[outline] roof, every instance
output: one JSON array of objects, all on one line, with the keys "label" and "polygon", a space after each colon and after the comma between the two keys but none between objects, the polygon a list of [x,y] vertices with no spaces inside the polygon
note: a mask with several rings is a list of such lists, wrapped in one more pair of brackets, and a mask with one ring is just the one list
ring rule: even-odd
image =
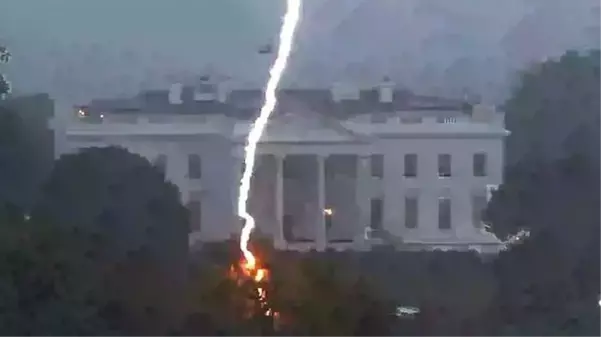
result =
[{"label": "roof", "polygon": [[[362,114],[416,110],[462,110],[464,101],[430,96],[418,96],[407,90],[399,89],[394,89],[392,102],[388,103],[379,102],[378,88],[360,90],[359,99],[334,102],[330,89],[283,89],[278,91],[278,103],[275,112],[297,113],[310,112],[319,113],[336,118],[344,118],[355,115]],[[91,115],[107,113],[172,114],[223,114],[240,119],[251,119],[257,116],[263,100],[263,90],[257,89],[234,90],[229,93],[225,102],[216,101],[194,101],[194,88],[190,86],[185,86],[182,91],[182,104],[169,104],[169,90],[151,90],[145,91],[130,99],[102,99],[92,100],[85,108]]]}]

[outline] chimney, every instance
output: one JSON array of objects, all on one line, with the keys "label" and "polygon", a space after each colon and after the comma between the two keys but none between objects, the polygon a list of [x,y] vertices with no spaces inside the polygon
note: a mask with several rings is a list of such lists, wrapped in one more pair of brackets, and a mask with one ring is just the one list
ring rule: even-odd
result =
[{"label": "chimney", "polygon": [[216,85],[216,97],[219,102],[224,103],[227,101],[228,96],[230,92],[230,87],[224,82],[222,82]]},{"label": "chimney", "polygon": [[381,84],[379,86],[379,101],[382,103],[392,103],[395,85],[394,81],[393,83],[386,75],[383,80]]},{"label": "chimney", "polygon": [[169,102],[171,104],[182,104],[182,100],[181,96],[182,96],[183,85],[180,83],[175,83],[171,85],[168,96]]},{"label": "chimney", "polygon": [[194,101],[212,101],[216,100],[217,92],[217,86],[211,83],[209,76],[201,76],[198,81],[194,89]]},{"label": "chimney", "polygon": [[349,83],[336,82],[331,89],[332,100],[336,102],[339,102],[343,100],[359,100],[359,89],[355,86]]}]

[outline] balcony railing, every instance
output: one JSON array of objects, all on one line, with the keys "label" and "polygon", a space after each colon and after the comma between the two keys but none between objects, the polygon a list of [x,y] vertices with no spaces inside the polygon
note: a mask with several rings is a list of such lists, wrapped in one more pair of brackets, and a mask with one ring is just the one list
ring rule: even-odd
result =
[{"label": "balcony railing", "polygon": [[53,121],[52,125],[56,127],[62,124],[66,129],[67,134],[77,136],[96,136],[119,135],[193,135],[201,133],[204,134],[230,134],[233,127],[233,121],[226,116],[222,115],[186,115],[148,114],[144,115],[138,114],[102,114],[90,116],[77,112],[70,120],[61,122]]},{"label": "balcony railing", "polygon": [[209,116],[203,115],[171,115],[159,114],[147,115],[125,114],[103,114],[95,116],[88,116],[76,115],[72,122],[79,124],[159,124],[201,124],[223,119],[222,116],[216,115]]}]

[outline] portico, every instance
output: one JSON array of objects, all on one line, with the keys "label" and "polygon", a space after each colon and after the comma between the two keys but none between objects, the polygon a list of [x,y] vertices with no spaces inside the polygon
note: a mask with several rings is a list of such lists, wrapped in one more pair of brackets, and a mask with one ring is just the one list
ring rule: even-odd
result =
[{"label": "portico", "polygon": [[[368,161],[358,159],[371,153],[371,142],[363,135],[355,133],[343,127],[339,123],[317,115],[284,114],[274,117],[268,125],[257,149],[257,163],[251,187],[249,202],[249,211],[255,218],[258,230],[269,233],[273,239],[275,247],[282,249],[308,249],[325,250],[330,244],[347,245],[357,244],[357,238],[363,238],[364,227],[368,224],[369,214],[369,196],[365,197],[366,189],[362,189],[360,185],[369,179]],[[247,128],[239,136],[239,145],[235,150],[235,155],[242,165]]]},{"label": "portico", "polygon": [[297,153],[291,154],[261,152],[258,156],[249,201],[249,211],[255,218],[258,230],[272,236],[275,247],[279,249],[307,249],[324,250],[328,247],[358,245],[362,244],[364,229],[369,222],[369,190],[361,187],[367,185],[370,178],[367,158],[354,154],[333,152],[329,154],[322,153],[312,154]]}]

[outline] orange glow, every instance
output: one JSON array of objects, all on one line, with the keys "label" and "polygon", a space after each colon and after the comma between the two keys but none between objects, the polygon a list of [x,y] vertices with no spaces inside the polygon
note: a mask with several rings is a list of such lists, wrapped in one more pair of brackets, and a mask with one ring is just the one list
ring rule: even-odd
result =
[{"label": "orange glow", "polygon": [[269,281],[270,276],[269,269],[261,267],[260,259],[253,255],[255,258],[255,265],[249,265],[243,257],[239,263],[230,266],[228,273],[230,279],[234,280],[240,287],[245,281],[252,280],[255,284],[253,291],[258,295],[254,298],[248,298],[244,299],[248,306],[244,316],[249,320],[256,311],[257,304],[262,310],[266,317],[270,317],[273,321],[273,328],[278,330],[282,322],[281,321],[280,313],[274,310],[270,304],[268,291],[264,286],[266,281]]},{"label": "orange glow", "polygon": [[254,264],[250,264],[243,259],[236,268],[236,266],[232,265],[229,270],[229,275],[232,279],[236,280],[239,285],[243,283],[245,278],[251,280],[256,283],[256,293],[258,296],[259,305],[265,309],[265,315],[277,318],[278,314],[268,307],[267,292],[265,288],[261,284],[269,279],[269,272],[266,268],[258,267],[259,262],[255,256]]},{"label": "orange glow", "polygon": [[[267,269],[258,267],[254,264],[249,264],[248,262],[241,265],[242,269],[245,275],[250,278],[257,283],[263,282],[267,280],[269,274]],[[262,302],[266,302],[266,291],[259,285],[257,285],[257,292],[261,301]],[[263,305],[266,305],[266,303],[260,303]],[[256,264],[256,256],[254,261]],[[267,311],[269,314],[270,310]]]}]

